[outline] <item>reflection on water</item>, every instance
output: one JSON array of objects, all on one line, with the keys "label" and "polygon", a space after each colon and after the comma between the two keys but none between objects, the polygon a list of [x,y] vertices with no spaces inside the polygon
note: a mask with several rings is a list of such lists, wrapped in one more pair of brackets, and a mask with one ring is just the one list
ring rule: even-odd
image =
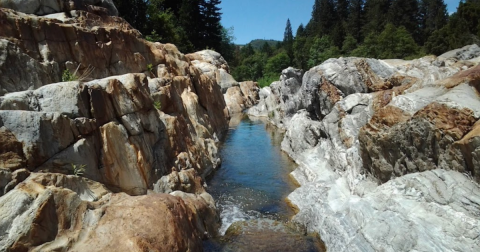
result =
[{"label": "reflection on water", "polygon": [[[317,239],[300,235],[283,226],[291,217],[294,213],[285,201],[286,196],[296,188],[288,174],[295,169],[296,165],[288,156],[281,151],[280,146],[283,136],[275,127],[269,126],[259,119],[244,117],[242,120],[236,120],[238,124],[231,128],[221,148],[222,167],[207,181],[208,185],[207,189],[215,199],[220,212],[222,223],[220,233],[225,236],[205,242],[205,251],[265,251],[257,249],[267,244],[295,241],[298,246],[299,250],[268,250],[271,251],[319,251]],[[263,229],[256,229],[251,226],[258,227],[258,223],[262,224]],[[234,222],[235,224],[229,229]]]}]

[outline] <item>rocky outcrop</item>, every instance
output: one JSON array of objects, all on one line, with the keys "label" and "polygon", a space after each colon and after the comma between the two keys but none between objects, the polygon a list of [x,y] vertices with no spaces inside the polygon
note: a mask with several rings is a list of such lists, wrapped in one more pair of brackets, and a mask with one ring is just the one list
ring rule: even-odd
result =
[{"label": "rocky outcrop", "polygon": [[238,83],[238,86],[233,86],[227,89],[226,93],[224,94],[224,98],[228,109],[229,109],[230,114],[234,114],[243,112],[246,109],[250,108],[255,105],[256,105],[259,99],[259,88],[257,82],[248,81],[246,82],[242,82]]},{"label": "rocky outcrop", "polygon": [[123,193],[113,194],[101,184],[87,179],[76,176],[57,174],[32,174],[30,177],[0,199],[0,250],[23,251],[27,249],[34,251],[100,251],[111,250],[145,251],[145,247],[151,251],[201,251],[201,239],[208,233],[213,233],[217,227],[215,221],[209,222],[201,222],[198,218],[202,216],[209,220],[217,215],[211,209],[210,202],[201,197],[191,198],[182,198],[164,194],[154,194],[136,197],[129,196]]},{"label": "rocky outcrop", "polygon": [[0,0],[0,8],[6,8],[10,9],[27,14],[32,14],[40,16],[64,12],[68,12],[74,10],[94,10],[98,12],[102,12],[108,15],[114,16],[118,16],[118,11],[114,5],[112,0],[67,0],[69,1],[61,0]]},{"label": "rocky outcrop", "polygon": [[[222,93],[223,82],[230,81],[228,65],[218,53],[207,51],[186,55],[180,53],[174,45],[149,42],[141,38],[141,34],[121,18],[110,16],[116,14],[100,9],[113,2],[107,1],[29,1],[32,5],[26,6],[24,1],[0,1],[0,6],[9,3],[18,11],[0,8],[0,139],[0,250],[17,251],[202,251],[202,240],[216,234],[219,221],[213,198],[204,190],[204,178],[221,163],[216,147],[228,128],[230,114]],[[245,105],[253,99],[253,87],[246,86],[245,91]],[[62,78],[68,77],[69,81],[60,82]]]},{"label": "rocky outcrop", "polygon": [[350,58],[331,59],[305,73],[301,82],[297,80],[293,86],[285,80],[288,73],[293,73],[295,69],[286,69],[282,74],[281,81],[261,90],[259,105],[250,109],[248,113],[264,116],[277,125],[287,130],[281,146],[300,166],[291,174],[301,186],[288,196],[288,200],[297,208],[298,212],[293,221],[303,225],[311,232],[318,232],[328,249],[334,251],[422,251],[441,250],[476,251],[480,249],[478,236],[480,193],[478,170],[478,129],[480,93],[478,88],[480,68],[476,66],[480,50],[479,46],[473,45],[437,57],[431,56],[411,61]]}]

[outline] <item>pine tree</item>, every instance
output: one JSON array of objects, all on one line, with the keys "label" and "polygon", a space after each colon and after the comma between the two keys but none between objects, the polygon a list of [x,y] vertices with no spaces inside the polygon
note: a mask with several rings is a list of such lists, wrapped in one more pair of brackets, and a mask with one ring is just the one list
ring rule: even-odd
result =
[{"label": "pine tree", "polygon": [[420,40],[420,34],[418,26],[418,19],[417,21],[419,11],[418,4],[417,0],[393,0],[390,5],[387,16],[387,22],[391,23],[396,27],[404,26],[408,32],[413,35],[416,41],[419,42]]},{"label": "pine tree", "polygon": [[200,39],[198,43],[197,49],[204,49],[208,47],[218,51],[220,49],[222,37],[222,27],[220,23],[222,13],[220,11],[221,9],[217,6],[221,4],[221,0],[200,0],[200,5],[202,17],[203,24],[200,30]]},{"label": "pine tree", "polygon": [[421,38],[419,42],[422,46],[427,39],[431,36],[433,32],[442,28],[447,24],[448,20],[448,15],[446,5],[443,0],[420,0],[419,5],[419,16],[420,34]]},{"label": "pine tree", "polygon": [[312,17],[310,21],[307,25],[307,31],[310,36],[321,36],[330,34],[331,28],[334,27],[337,19],[337,15],[335,9],[334,0],[315,0],[315,1],[312,13]]},{"label": "pine tree", "polygon": [[386,24],[387,15],[390,5],[390,0],[366,0],[364,9],[365,15],[365,19],[364,17],[365,23],[362,29],[362,35],[365,37],[371,33],[378,34],[383,30]]},{"label": "pine tree", "polygon": [[285,29],[283,43],[285,49],[288,56],[290,60],[290,62],[292,62],[294,58],[293,51],[293,44],[294,40],[292,30],[291,24],[289,19],[287,19],[286,27]]},{"label": "pine tree", "polygon": [[305,70],[307,69],[308,55],[309,48],[306,48],[307,36],[303,24],[301,24],[298,28],[296,34],[293,46],[294,52],[294,61],[293,63],[296,68],[304,69]]},{"label": "pine tree", "polygon": [[353,36],[357,41],[361,41],[362,40],[361,31],[362,28],[364,23],[364,9],[363,11],[364,0],[350,0],[348,8],[348,12],[349,14],[347,19],[346,32],[349,35]]},{"label": "pine tree", "polygon": [[114,0],[114,3],[118,10],[120,16],[124,18],[127,22],[142,33],[146,33],[149,34],[149,31],[147,29],[147,12],[149,1],[147,0]]}]

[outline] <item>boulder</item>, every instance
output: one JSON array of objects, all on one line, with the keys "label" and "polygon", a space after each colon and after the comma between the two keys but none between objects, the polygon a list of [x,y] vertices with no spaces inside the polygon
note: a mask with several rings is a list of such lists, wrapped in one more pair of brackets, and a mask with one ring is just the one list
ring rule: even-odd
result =
[{"label": "boulder", "polygon": [[143,251],[147,248],[151,251],[201,251],[201,240],[208,235],[214,235],[218,217],[211,196],[205,193],[199,196],[185,194],[178,197],[166,194],[153,194],[137,197],[133,197],[122,193],[113,194],[101,184],[81,177],[52,174],[33,174],[0,199],[0,250],[16,250],[49,251],[55,250],[66,251],[97,251],[114,250]]}]

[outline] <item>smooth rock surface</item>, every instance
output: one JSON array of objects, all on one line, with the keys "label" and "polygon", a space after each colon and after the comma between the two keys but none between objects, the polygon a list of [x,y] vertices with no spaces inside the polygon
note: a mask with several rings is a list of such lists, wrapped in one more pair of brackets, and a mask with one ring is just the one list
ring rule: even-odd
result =
[{"label": "smooth rock surface", "polygon": [[[476,251],[480,249],[479,230],[480,216],[478,212],[480,189],[478,182],[478,110],[480,106],[479,80],[480,75],[476,66],[477,46],[473,45],[448,53],[441,57],[429,56],[412,61],[351,58],[331,59],[305,73],[301,85],[293,91],[280,95],[277,86],[284,86],[286,82],[276,82],[260,91],[260,103],[249,110],[250,114],[267,117],[272,122],[287,130],[281,146],[300,166],[291,174],[301,186],[288,196],[288,200],[299,211],[292,221],[306,227],[308,231],[319,233],[329,251]],[[296,101],[290,114],[276,111],[286,111],[284,101]],[[284,73],[293,71],[286,68]]]}]

